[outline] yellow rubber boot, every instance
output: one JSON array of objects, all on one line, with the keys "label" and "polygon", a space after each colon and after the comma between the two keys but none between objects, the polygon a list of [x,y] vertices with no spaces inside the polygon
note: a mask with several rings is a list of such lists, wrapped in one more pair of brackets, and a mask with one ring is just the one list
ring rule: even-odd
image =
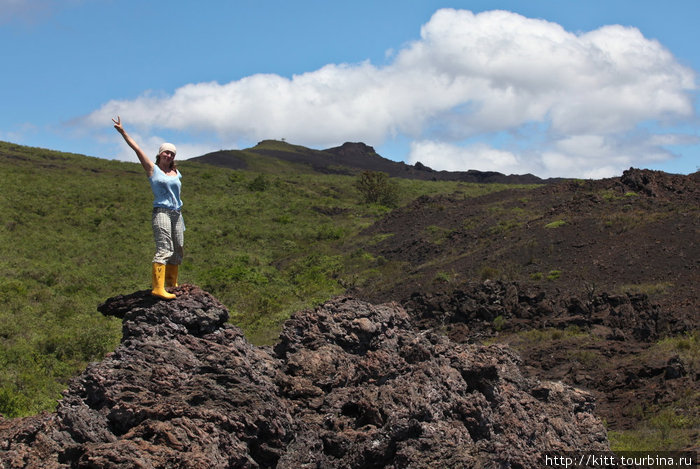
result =
[{"label": "yellow rubber boot", "polygon": [[166,264],[165,271],[165,287],[179,287],[178,280],[178,273],[179,265],[173,264]]},{"label": "yellow rubber boot", "polygon": [[152,295],[164,299],[172,299],[176,298],[176,295],[169,293],[164,289],[165,273],[166,269],[164,264],[153,263],[152,276]]}]

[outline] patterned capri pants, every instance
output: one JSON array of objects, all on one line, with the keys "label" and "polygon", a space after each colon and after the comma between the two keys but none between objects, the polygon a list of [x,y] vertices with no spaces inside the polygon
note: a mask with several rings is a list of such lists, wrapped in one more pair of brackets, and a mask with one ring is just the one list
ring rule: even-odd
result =
[{"label": "patterned capri pants", "polygon": [[180,211],[155,207],[152,213],[152,223],[154,236],[156,247],[156,252],[152,262],[163,264],[174,264],[178,265],[182,263],[183,255],[184,235],[185,227],[183,218]]}]

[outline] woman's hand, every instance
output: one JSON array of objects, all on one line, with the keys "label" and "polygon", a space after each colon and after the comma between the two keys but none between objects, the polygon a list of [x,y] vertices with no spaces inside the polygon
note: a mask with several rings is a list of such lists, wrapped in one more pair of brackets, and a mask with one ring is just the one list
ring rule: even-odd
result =
[{"label": "woman's hand", "polygon": [[112,118],[112,120],[114,123],[115,124],[114,127],[121,135],[122,133],[123,135],[124,131],[123,127],[121,123],[120,116],[117,116],[117,120],[116,120]]}]

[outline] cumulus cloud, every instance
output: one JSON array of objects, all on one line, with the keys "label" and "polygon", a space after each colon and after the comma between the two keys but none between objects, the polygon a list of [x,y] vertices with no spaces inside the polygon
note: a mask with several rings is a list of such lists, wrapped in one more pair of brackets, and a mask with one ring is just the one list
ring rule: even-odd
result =
[{"label": "cumulus cloud", "polygon": [[[557,24],[504,11],[493,11],[476,14],[466,10],[441,9],[421,29],[421,38],[390,54],[391,62],[379,68],[368,62],[353,64],[333,64],[289,78],[271,74],[252,75],[223,85],[215,82],[188,84],[163,97],[147,93],[133,100],[109,102],[87,117],[86,122],[101,126],[118,113],[145,133],[166,129],[195,133],[215,133],[221,141],[279,138],[314,147],[337,145],[345,141],[362,141],[377,146],[391,137],[402,136],[413,140],[407,162],[420,161],[436,169],[460,170],[477,169],[510,173],[530,172],[543,176],[610,176],[638,162],[656,161],[673,157],[663,146],[669,140],[654,134],[635,140],[640,127],[693,117],[692,93],[696,88],[694,71],[680,64],[660,42],[645,38],[637,28],[610,25],[585,33],[570,33]],[[500,148],[497,143],[484,143],[484,135],[508,131],[516,143],[510,148]]]},{"label": "cumulus cloud", "polygon": [[509,174],[521,172],[526,166],[521,164],[517,155],[509,151],[494,148],[483,143],[479,143],[467,146],[460,146],[438,141],[418,141],[412,142],[408,162],[412,164],[419,162],[434,169],[438,166],[441,170],[456,171],[462,171],[466,168],[482,171],[496,171]]}]

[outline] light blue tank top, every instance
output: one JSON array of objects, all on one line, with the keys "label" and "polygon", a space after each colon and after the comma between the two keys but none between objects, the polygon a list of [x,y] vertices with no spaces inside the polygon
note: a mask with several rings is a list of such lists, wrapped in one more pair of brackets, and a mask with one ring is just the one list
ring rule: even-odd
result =
[{"label": "light blue tank top", "polygon": [[154,207],[164,208],[174,210],[180,210],[183,204],[180,197],[181,183],[181,175],[178,170],[176,176],[168,176],[155,164],[153,173],[149,180],[154,196]]}]

